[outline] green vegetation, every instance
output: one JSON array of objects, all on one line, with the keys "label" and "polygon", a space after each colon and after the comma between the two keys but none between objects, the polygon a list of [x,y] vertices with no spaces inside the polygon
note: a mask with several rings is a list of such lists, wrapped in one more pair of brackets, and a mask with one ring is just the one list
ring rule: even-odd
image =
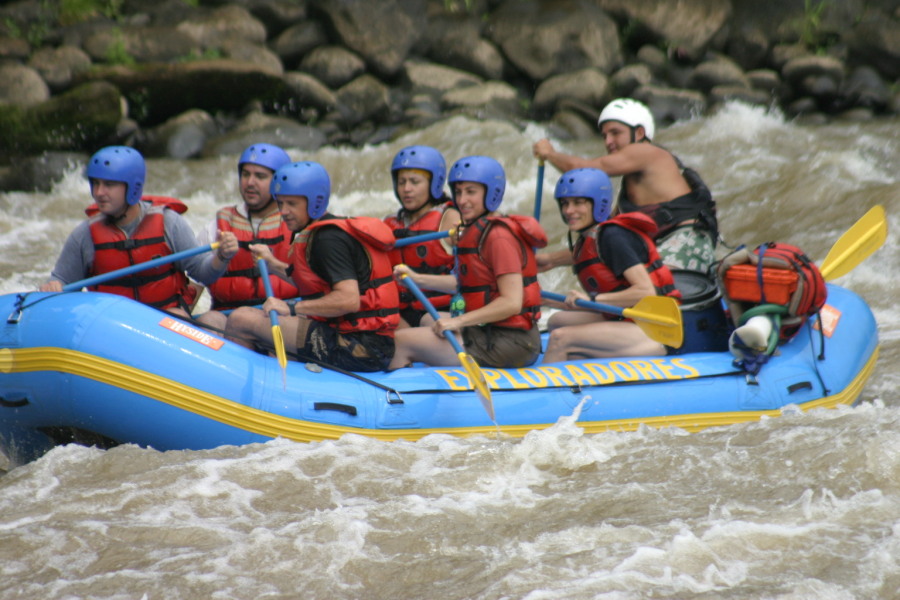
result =
[{"label": "green vegetation", "polygon": [[125,0],[60,0],[58,19],[61,24],[72,24],[80,22],[99,14],[112,19],[118,20],[121,16],[121,11]]},{"label": "green vegetation", "polygon": [[119,64],[129,66],[135,65],[136,61],[132,55],[128,52],[123,34],[117,28],[114,32],[114,39],[106,49],[105,58],[111,64]]},{"label": "green vegetation", "polygon": [[830,0],[804,0],[804,13],[798,24],[800,42],[810,49],[814,50],[818,53],[822,53],[830,45],[827,33],[823,28],[822,17],[825,10],[830,3]]},{"label": "green vegetation", "polygon": [[221,50],[217,48],[207,48],[201,53],[192,50],[191,53],[185,56],[178,58],[176,62],[181,62],[181,63],[199,60],[212,60],[219,59],[223,57]]},{"label": "green vegetation", "polygon": [[474,0],[444,0],[443,3],[445,11],[452,13],[461,12],[471,13],[474,5]]}]

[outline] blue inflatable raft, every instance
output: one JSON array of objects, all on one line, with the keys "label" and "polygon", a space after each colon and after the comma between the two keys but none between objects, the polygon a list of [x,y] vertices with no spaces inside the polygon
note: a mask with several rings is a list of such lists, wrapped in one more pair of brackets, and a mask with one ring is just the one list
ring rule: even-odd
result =
[{"label": "blue inflatable raft", "polygon": [[[752,378],[736,367],[728,350],[701,351],[679,356],[582,360],[517,369],[483,369],[492,391],[497,424],[490,420],[471,387],[464,368],[413,367],[389,373],[353,374],[291,361],[284,372],[275,358],[264,356],[126,298],[94,292],[8,294],[0,297],[0,314],[5,317],[0,336],[0,448],[15,464],[32,460],[56,444],[73,441],[103,445],[133,443],[161,450],[200,449],[260,442],[279,437],[300,441],[329,440],[350,432],[385,440],[414,440],[433,433],[523,436],[532,430],[548,427],[564,416],[577,414],[577,423],[588,432],[635,429],[641,424],[679,427],[691,431],[778,415],[788,405],[804,410],[854,403],[873,369],[878,355],[877,327],[872,312],[859,295],[830,283],[823,336],[813,319]],[[697,326],[687,317],[686,327]]]}]

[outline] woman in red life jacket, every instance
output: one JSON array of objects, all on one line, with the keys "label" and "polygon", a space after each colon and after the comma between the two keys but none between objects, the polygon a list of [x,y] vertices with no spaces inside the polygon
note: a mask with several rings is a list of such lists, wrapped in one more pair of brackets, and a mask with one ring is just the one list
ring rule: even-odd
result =
[{"label": "woman in red life jacket", "polygon": [[[391,171],[394,193],[401,206],[397,213],[384,219],[398,239],[439,231],[447,231],[455,228],[460,220],[459,213],[443,190],[446,177],[446,162],[440,152],[429,146],[409,146],[399,151],[392,161]],[[393,264],[404,264],[419,273],[432,274],[449,274],[454,266],[452,243],[446,238],[397,248],[392,253]],[[401,309],[401,327],[427,325],[434,322],[425,309],[412,295],[405,286],[400,285]],[[449,310],[452,295],[426,289],[425,293],[437,310]]]},{"label": "woman in red life jacket", "polygon": [[251,348],[257,341],[271,347],[273,340],[268,311],[278,311],[286,349],[301,360],[316,361],[347,370],[372,372],[387,369],[394,352],[394,332],[399,322],[399,296],[393,276],[389,251],[395,241],[391,229],[379,219],[371,217],[338,217],[327,213],[331,184],[327,171],[318,163],[305,161],[292,163],[279,168],[273,176],[271,192],[279,206],[284,221],[295,235],[287,262],[278,260],[266,244],[255,244],[250,247],[255,256],[267,261],[269,272],[295,284],[302,299],[290,302],[274,297],[267,298],[262,310],[249,307],[238,307],[227,318],[226,335],[238,343]]},{"label": "woman in red life jacket", "polygon": [[506,180],[502,166],[493,157],[471,156],[458,160],[451,168],[449,177],[453,201],[461,216],[460,232],[456,240],[458,265],[455,275],[434,275],[418,273],[402,265],[395,267],[394,274],[399,277],[405,274],[421,287],[451,294],[458,290],[465,302],[465,310],[461,314],[444,316],[431,326],[402,329],[396,335],[396,352],[390,368],[401,368],[417,361],[438,366],[458,365],[458,355],[444,336],[444,331],[458,332],[468,353],[481,365],[496,367],[522,367],[534,363],[540,354],[541,342],[537,324],[540,317],[540,294],[534,248],[547,246],[546,234],[533,217],[497,214],[505,190]]},{"label": "woman in red life jacket", "polygon": [[[187,208],[174,198],[142,197],[146,171],[144,159],[135,149],[123,146],[108,146],[91,156],[86,169],[86,174],[96,206],[88,209],[89,218],[78,225],[68,237],[51,275],[51,280],[41,286],[41,291],[61,291],[64,285],[168,255],[197,247],[198,243],[189,224],[180,214]],[[125,296],[184,318],[189,318],[189,308],[193,298],[187,275],[208,284],[216,280],[226,269],[228,262],[238,249],[237,239],[229,232],[218,236],[220,244],[216,252],[204,254],[139,272],[94,286],[92,290]]]},{"label": "woman in red life jacket", "polygon": [[[679,297],[670,269],[663,265],[652,239],[657,227],[650,218],[640,213],[628,213],[609,218],[612,201],[612,187],[607,175],[598,169],[582,168],[566,172],[559,179],[555,191],[561,214],[569,229],[571,251],[553,253],[540,259],[545,267],[572,264],[584,290],[571,290],[566,297],[566,310],[552,315],[548,323],[550,336],[543,361],[547,363],[580,358],[657,355],[667,354],[667,348],[650,338],[632,321],[594,311],[575,309],[575,299],[591,300],[628,309],[646,296],[661,295]],[[578,233],[578,239],[572,245],[571,238],[572,233]]]}]

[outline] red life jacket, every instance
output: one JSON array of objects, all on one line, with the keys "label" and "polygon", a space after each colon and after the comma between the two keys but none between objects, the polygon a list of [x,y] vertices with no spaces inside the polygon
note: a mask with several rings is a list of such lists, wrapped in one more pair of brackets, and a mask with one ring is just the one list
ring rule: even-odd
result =
[{"label": "red life jacket", "polygon": [[326,226],[338,227],[361,243],[368,257],[371,268],[368,281],[359,282],[360,306],[358,311],[335,318],[309,317],[335,325],[340,333],[369,331],[392,337],[399,323],[399,295],[393,276],[393,268],[388,250],[392,247],[395,239],[390,229],[380,220],[370,217],[322,219],[311,223],[296,237],[290,251],[289,260],[293,267],[292,276],[300,295],[306,299],[321,297],[331,291],[331,286],[314,272],[309,265],[309,257],[314,246],[315,232],[320,228]]},{"label": "red life jacket", "polygon": [[624,276],[616,277],[600,255],[598,242],[601,230],[608,225],[615,224],[635,233],[639,236],[647,248],[648,260],[645,265],[658,295],[662,295],[680,299],[682,294],[675,288],[674,278],[669,268],[664,265],[654,244],[651,237],[655,232],[657,227],[653,219],[641,213],[623,213],[615,216],[602,223],[597,224],[581,234],[573,250],[574,270],[583,288],[590,294],[608,293],[627,288],[631,285]]},{"label": "red life jacket", "polygon": [[[392,264],[405,264],[417,272],[431,274],[450,274],[454,264],[454,256],[445,249],[440,239],[393,249],[391,253]],[[452,203],[448,202],[434,207],[406,228],[399,215],[385,217],[384,222],[395,232],[402,230],[410,237],[438,231],[444,214],[448,208],[452,208]],[[437,310],[447,309],[450,305],[452,295],[432,290],[422,290]],[[423,306],[406,287],[398,284],[401,302],[401,307],[409,306],[417,310],[425,310]]]},{"label": "red life jacket", "polygon": [[464,229],[457,246],[459,266],[458,278],[460,291],[465,301],[466,311],[471,312],[486,305],[500,295],[496,278],[481,254],[483,244],[492,227],[499,225],[509,228],[519,240],[524,258],[522,272],[524,289],[522,310],[518,313],[491,325],[527,330],[532,329],[540,318],[541,292],[537,277],[537,267],[534,249],[545,247],[548,242],[545,231],[534,218],[520,215],[503,216],[484,216]]},{"label": "red life jacket", "polygon": [[[109,223],[105,215],[94,216],[91,221],[90,228],[95,254],[90,270],[91,276],[106,273],[174,253],[165,240],[164,211],[169,208],[183,214],[188,209],[178,199],[163,197],[145,197],[141,200],[151,205],[135,230],[131,238],[127,238],[122,230]],[[185,274],[171,263],[123,277],[91,287],[92,290],[125,296],[156,308],[184,307],[192,304],[196,296]]]},{"label": "red life jacket", "polygon": [[[222,231],[232,231],[238,239],[240,249],[228,264],[228,270],[215,282],[209,286],[212,298],[212,309],[229,309],[242,306],[263,304],[266,297],[264,285],[259,276],[259,271],[248,248],[250,244],[263,244],[268,245],[277,259],[286,263],[290,247],[292,232],[284,223],[279,212],[275,211],[262,219],[256,234],[249,219],[232,206],[218,210],[216,217],[217,228]],[[280,298],[292,298],[299,296],[296,287],[278,277],[270,277],[274,296]]]}]

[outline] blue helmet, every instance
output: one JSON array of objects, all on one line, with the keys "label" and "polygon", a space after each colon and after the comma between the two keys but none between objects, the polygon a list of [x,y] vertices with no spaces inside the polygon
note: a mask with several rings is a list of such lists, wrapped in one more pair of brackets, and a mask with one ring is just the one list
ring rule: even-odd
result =
[{"label": "blue helmet", "polygon": [[431,173],[431,180],[430,195],[433,200],[439,200],[443,195],[444,183],[446,179],[446,162],[442,154],[434,148],[427,146],[417,145],[404,148],[397,153],[392,162],[391,171],[395,196],[399,199],[397,187],[397,172],[402,169],[420,169]]},{"label": "blue helmet", "polygon": [[128,205],[134,205],[141,199],[146,175],[146,168],[144,159],[138,151],[132,148],[124,146],[108,146],[95,153],[89,160],[85,173],[89,179],[100,179],[110,181],[122,182],[126,184],[126,201]]},{"label": "blue helmet", "polygon": [[591,199],[593,206],[593,220],[599,223],[607,220],[611,211],[613,194],[611,181],[604,171],[593,168],[579,168],[564,173],[557,182],[554,195],[557,200],[569,197],[581,197]]},{"label": "blue helmet", "polygon": [[326,212],[330,195],[330,177],[323,166],[314,162],[304,161],[291,163],[280,167],[273,176],[270,186],[270,194],[277,200],[279,196],[288,195],[305,196],[308,202],[307,207],[308,216],[314,220],[319,218]]},{"label": "blue helmet", "polygon": [[[490,157],[484,156],[469,156],[457,160],[450,169],[449,183],[451,187],[458,182],[476,182],[486,186],[485,201],[485,209],[489,212],[496,211],[502,201],[506,184],[506,179],[504,170],[498,161]],[[454,204],[456,204],[455,191],[452,190]]]},{"label": "blue helmet", "polygon": [[250,146],[244,150],[239,159],[238,164],[238,169],[239,175],[243,165],[248,163],[262,166],[276,172],[281,167],[292,162],[287,153],[281,147],[266,143],[258,143]]}]

